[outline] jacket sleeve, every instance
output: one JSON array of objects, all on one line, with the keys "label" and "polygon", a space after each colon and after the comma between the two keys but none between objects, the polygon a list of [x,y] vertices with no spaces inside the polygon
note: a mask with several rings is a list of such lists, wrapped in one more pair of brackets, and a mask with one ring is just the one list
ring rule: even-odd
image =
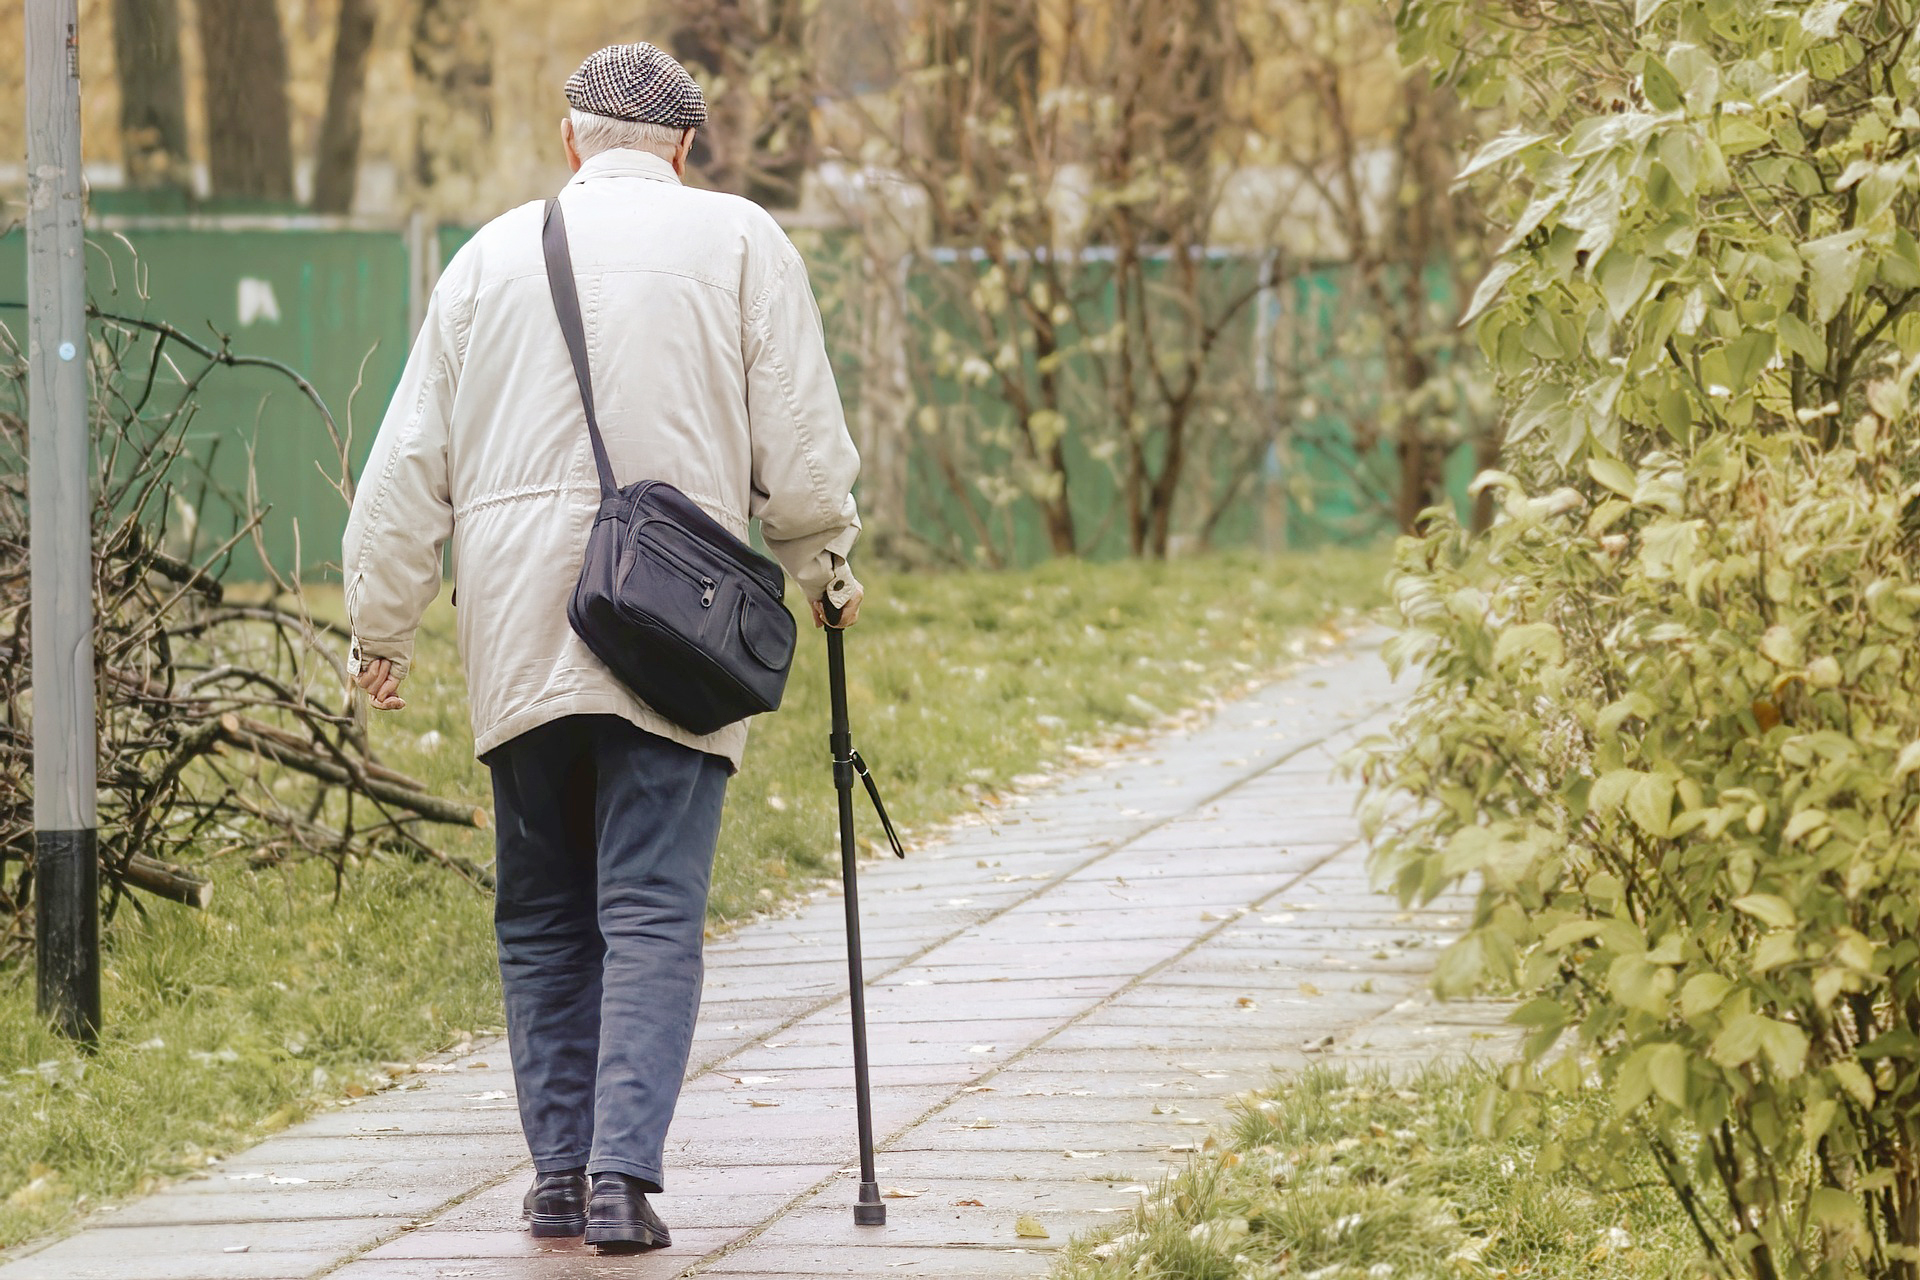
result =
[{"label": "jacket sleeve", "polygon": [[423,325],[378,432],[355,493],[343,545],[346,609],[354,637],[348,668],[356,674],[371,659],[388,659],[399,677],[410,667],[414,634],[442,581],[442,548],[453,527],[448,468],[449,422],[463,354],[448,279],[441,286],[435,290]]},{"label": "jacket sleeve", "polygon": [[752,455],[752,496],[750,513],[760,519],[766,543],[810,600],[819,597],[852,548],[861,527],[852,490],[861,463],[848,430],[825,345],[822,321],[800,255],[782,235],[777,263],[745,314],[743,335]]}]

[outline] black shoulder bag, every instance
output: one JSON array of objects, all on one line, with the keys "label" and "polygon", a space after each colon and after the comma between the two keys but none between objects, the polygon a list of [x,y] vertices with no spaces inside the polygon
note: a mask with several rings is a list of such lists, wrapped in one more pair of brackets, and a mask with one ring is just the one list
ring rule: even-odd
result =
[{"label": "black shoulder bag", "polygon": [[581,573],[568,605],[569,623],[585,644],[644,703],[690,733],[703,735],[780,705],[796,643],[796,622],[784,605],[782,569],[734,536],[673,485],[653,479],[617,486],[595,412],[584,329],[560,202],[547,201],[542,243],[551,293],[576,375],[602,493]]}]

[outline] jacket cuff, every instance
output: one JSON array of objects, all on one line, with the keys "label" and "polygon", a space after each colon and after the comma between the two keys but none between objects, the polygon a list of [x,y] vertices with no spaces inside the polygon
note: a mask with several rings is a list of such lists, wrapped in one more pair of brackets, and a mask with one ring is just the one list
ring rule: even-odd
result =
[{"label": "jacket cuff", "polygon": [[356,634],[351,640],[347,662],[349,677],[356,677],[375,660],[386,659],[391,665],[391,674],[397,680],[404,680],[410,669],[413,644],[411,638],[391,640],[368,640]]}]

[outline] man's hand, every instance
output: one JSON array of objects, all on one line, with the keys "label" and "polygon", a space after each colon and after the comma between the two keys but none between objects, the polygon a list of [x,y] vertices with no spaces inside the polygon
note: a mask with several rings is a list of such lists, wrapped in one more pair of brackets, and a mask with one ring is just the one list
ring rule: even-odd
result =
[{"label": "man's hand", "polygon": [[[861,604],[864,597],[864,589],[848,575],[851,590],[840,610],[839,622],[832,624],[836,629],[844,629],[853,625],[857,621]],[[828,627],[825,599],[817,599],[812,602],[813,617],[817,628]]]},{"label": "man's hand", "polygon": [[368,693],[373,707],[382,710],[398,710],[406,708],[406,702],[397,695],[401,680],[392,675],[391,661],[384,659],[375,659],[365,665],[355,678],[356,685]]}]

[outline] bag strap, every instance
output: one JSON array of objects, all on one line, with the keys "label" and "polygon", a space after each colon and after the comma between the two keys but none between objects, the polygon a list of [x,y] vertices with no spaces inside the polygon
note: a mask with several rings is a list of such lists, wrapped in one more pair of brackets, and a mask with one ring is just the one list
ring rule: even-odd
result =
[{"label": "bag strap", "polygon": [[612,498],[619,493],[603,437],[597,422],[583,322],[563,214],[557,197],[546,200],[542,237],[546,271],[558,321],[567,345],[583,405],[603,498]]}]

